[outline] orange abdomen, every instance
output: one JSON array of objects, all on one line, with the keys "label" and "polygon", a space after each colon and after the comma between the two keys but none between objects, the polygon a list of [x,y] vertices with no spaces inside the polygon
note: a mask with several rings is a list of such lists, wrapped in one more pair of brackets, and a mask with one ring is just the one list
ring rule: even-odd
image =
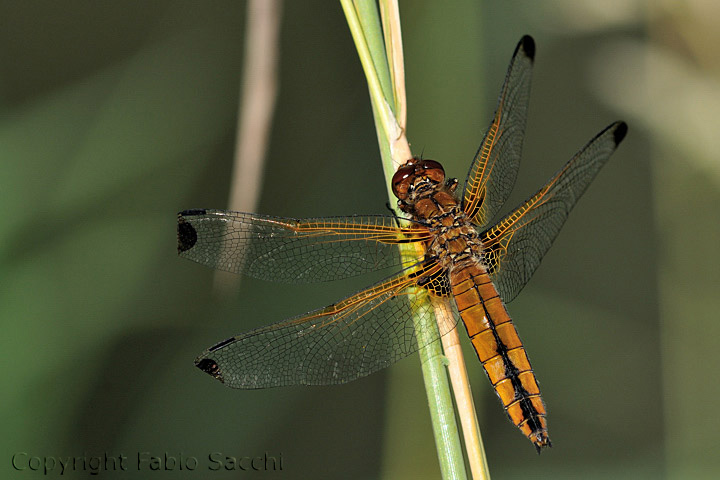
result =
[{"label": "orange abdomen", "polygon": [[478,357],[484,368],[511,421],[533,442],[538,450],[543,447],[550,446],[547,428],[546,411],[535,376],[521,341],[502,301],[484,267],[479,262],[467,265],[459,266],[451,270],[450,277],[451,288],[457,307]]}]

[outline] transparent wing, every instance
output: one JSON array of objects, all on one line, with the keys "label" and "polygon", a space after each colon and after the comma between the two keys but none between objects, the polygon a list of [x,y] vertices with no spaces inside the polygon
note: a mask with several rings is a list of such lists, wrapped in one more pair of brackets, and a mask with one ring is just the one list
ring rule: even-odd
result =
[{"label": "transparent wing", "polygon": [[492,227],[481,233],[486,263],[492,280],[504,301],[511,302],[529,280],[557,235],[572,208],[627,133],[627,125],[623,122],[616,122],[602,131],[584,147],[536,193]]},{"label": "transparent wing", "polygon": [[244,274],[260,279],[290,283],[301,283],[336,280],[388,267],[403,265],[396,244],[426,240],[430,234],[422,225],[411,223],[411,227],[399,228],[391,216],[359,216],[294,219],[217,210],[188,210],[178,213],[178,252],[180,256],[217,269]]},{"label": "transparent wing", "polygon": [[531,36],[524,36],[517,45],[508,69],[495,114],[468,173],[463,194],[463,210],[477,225],[484,226],[495,216],[508,197],[514,185],[519,167],[526,121],[533,61],[535,52],[535,45]]},{"label": "transparent wing", "polygon": [[[416,351],[418,346],[412,314],[429,315],[430,305],[422,289],[416,286],[418,282],[436,277],[440,266],[433,264],[391,277],[330,306],[228,339],[203,352],[194,362],[199,368],[229,386],[235,388],[251,389],[293,385],[322,385],[346,383],[384,368]],[[446,331],[453,329],[455,323],[446,325]]]}]

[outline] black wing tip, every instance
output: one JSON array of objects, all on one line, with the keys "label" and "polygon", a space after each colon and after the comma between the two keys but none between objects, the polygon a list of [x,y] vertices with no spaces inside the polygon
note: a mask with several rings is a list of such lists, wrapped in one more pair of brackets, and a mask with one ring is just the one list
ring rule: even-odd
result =
[{"label": "black wing tip", "polygon": [[218,363],[212,359],[208,358],[199,358],[195,360],[195,364],[197,368],[224,383],[224,381]]},{"label": "black wing tip", "polygon": [[182,212],[178,215],[177,238],[178,255],[194,247],[198,239],[197,232],[193,226],[185,220]]},{"label": "black wing tip", "polygon": [[628,130],[628,125],[623,121],[619,121],[613,133],[615,145],[616,147],[620,144],[627,134]]},{"label": "black wing tip", "polygon": [[519,42],[516,50],[522,49],[525,53],[528,58],[532,61],[534,61],[536,51],[536,47],[534,39],[529,35],[524,35]]}]

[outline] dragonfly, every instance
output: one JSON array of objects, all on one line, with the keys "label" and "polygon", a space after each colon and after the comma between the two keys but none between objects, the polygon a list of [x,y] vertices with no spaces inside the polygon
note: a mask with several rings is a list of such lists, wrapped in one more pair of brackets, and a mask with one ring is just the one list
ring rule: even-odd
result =
[{"label": "dragonfly", "polygon": [[[440,162],[413,156],[397,169],[391,181],[399,210],[407,216],[360,215],[298,219],[210,209],[185,210],[178,214],[178,255],[207,266],[268,281],[295,283],[331,281],[394,267],[397,273],[326,307],[223,340],[196,357],[195,366],[231,388],[252,389],[296,385],[324,385],[345,383],[383,369],[421,348],[456,326],[453,322],[428,340],[418,340],[413,316],[431,314],[428,295],[447,300],[461,319],[479,360],[509,419],[540,450],[552,445],[548,434],[547,414],[534,371],[506,307],[526,285],[550,247],[574,205],[626,135],[628,127],[622,120],[611,124],[595,136],[539,189],[514,209],[491,224],[512,190],[519,167],[529,100],[531,76],[536,47],[532,37],[524,35],[515,48],[492,121],[473,160],[462,191],[458,191],[458,179],[447,178]],[[400,255],[400,247],[416,246],[417,256]]]}]

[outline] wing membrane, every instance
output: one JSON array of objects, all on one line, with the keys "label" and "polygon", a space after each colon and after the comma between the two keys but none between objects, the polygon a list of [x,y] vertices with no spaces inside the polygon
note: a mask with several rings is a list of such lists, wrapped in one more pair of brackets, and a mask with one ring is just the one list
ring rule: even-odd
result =
[{"label": "wing membrane", "polygon": [[481,226],[486,225],[497,213],[508,197],[514,185],[519,167],[527,114],[532,68],[536,45],[531,37],[525,35],[518,44],[513,55],[498,102],[496,112],[468,173],[463,195],[463,211],[477,224]]},{"label": "wing membrane", "polygon": [[584,147],[556,174],[536,193],[492,227],[481,233],[485,256],[490,275],[503,300],[508,303],[520,292],[540,264],[542,258],[550,247],[572,208],[627,133],[627,125],[623,122],[616,122],[601,132]]},{"label": "wing membrane", "polygon": [[419,224],[398,228],[392,216],[357,216],[302,219],[285,218],[216,210],[187,210],[178,214],[178,252],[180,256],[217,269],[244,274],[260,279],[290,283],[302,283],[335,280],[388,267],[403,265],[396,244],[420,241],[428,238],[429,232]]},{"label": "wing membrane", "polygon": [[[230,387],[249,389],[294,385],[324,385],[345,383],[384,368],[416,351],[419,347],[412,318],[414,313],[425,315],[429,314],[430,302],[423,298],[422,290],[416,286],[420,276],[433,276],[440,267],[436,264],[395,275],[328,307],[228,339],[207,350],[196,359],[196,365]],[[455,327],[447,324],[447,331]]]}]

